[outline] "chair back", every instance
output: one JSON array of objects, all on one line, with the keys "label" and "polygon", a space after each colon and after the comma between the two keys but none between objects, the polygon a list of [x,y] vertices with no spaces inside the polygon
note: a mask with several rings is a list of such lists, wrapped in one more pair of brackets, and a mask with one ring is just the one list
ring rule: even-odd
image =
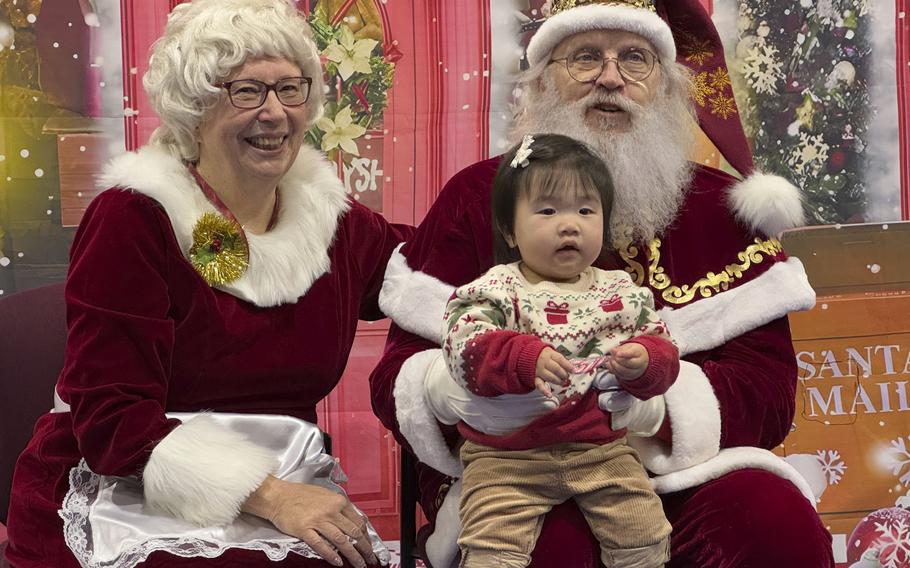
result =
[{"label": "chair back", "polygon": [[66,332],[64,285],[60,283],[18,293],[0,298],[0,522],[6,523],[13,470],[17,459],[31,437],[36,419],[53,408],[53,388],[63,367]]}]

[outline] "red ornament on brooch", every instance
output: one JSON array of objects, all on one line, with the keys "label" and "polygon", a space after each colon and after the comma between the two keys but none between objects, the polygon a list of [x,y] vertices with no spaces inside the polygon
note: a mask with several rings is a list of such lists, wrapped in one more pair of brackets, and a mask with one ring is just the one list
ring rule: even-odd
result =
[{"label": "red ornament on brooch", "polygon": [[562,325],[568,323],[569,304],[566,302],[559,304],[551,300],[547,302],[547,306],[543,309],[547,316],[547,320],[550,325]]},{"label": "red ornament on brooch", "polygon": [[610,312],[620,311],[623,309],[623,305],[621,297],[617,293],[610,297],[611,298],[601,300],[600,305],[601,309],[605,312],[609,313]]}]

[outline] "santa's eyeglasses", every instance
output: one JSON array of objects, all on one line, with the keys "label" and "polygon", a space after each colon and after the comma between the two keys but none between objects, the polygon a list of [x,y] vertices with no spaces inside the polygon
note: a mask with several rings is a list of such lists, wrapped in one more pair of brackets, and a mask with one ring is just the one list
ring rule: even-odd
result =
[{"label": "santa's eyeglasses", "polygon": [[568,73],[574,80],[583,83],[595,82],[603,72],[607,64],[611,61],[616,63],[620,74],[624,79],[634,81],[642,81],[649,77],[659,60],[656,54],[644,48],[638,47],[630,47],[623,50],[615,57],[603,57],[600,51],[588,48],[582,48],[565,57],[552,59],[548,63],[563,62]]}]

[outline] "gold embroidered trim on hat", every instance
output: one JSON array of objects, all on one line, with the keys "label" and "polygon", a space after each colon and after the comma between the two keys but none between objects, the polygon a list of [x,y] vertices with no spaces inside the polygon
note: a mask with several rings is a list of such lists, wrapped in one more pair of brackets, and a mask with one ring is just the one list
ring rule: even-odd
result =
[{"label": "gold embroidered trim on hat", "polygon": [[710,110],[711,113],[725,120],[732,116],[737,114],[737,110],[735,100],[731,97],[721,94],[709,101],[711,105]]},{"label": "gold embroidered trim on hat", "polygon": [[[776,239],[763,240],[756,237],[753,245],[738,254],[739,264],[728,264],[721,273],[708,272],[706,276],[690,285],[674,286],[660,263],[660,239],[651,240],[647,254],[649,281],[649,286],[661,294],[662,299],[669,304],[684,304],[694,299],[696,295],[706,298],[728,289],[733,282],[742,278],[744,273],[754,265],[762,263],[764,259],[776,256],[783,250],[780,242]],[[637,285],[643,285],[645,274],[644,266],[633,259],[639,254],[636,245],[629,244],[619,249],[620,256],[627,265],[626,271],[630,274]]]},{"label": "gold embroidered trim on hat", "polygon": [[600,5],[608,5],[629,6],[639,8],[646,9],[652,12],[656,12],[653,0],[553,0],[550,9],[550,17],[564,11],[579,6],[599,4]]},{"label": "gold embroidered trim on hat", "polygon": [[710,41],[699,39],[689,34],[684,34],[681,39],[680,52],[687,62],[699,67],[703,65],[708,60],[714,57],[714,53],[711,47]]},{"label": "gold embroidered trim on hat", "polygon": [[729,75],[726,69],[718,67],[712,71],[703,71],[693,75],[691,97],[701,107],[708,107],[711,113],[724,119],[737,114],[735,99],[733,98],[732,87]]},{"label": "gold embroidered trim on hat", "polygon": [[[725,120],[738,114],[729,74],[725,68],[719,66],[712,69],[701,70],[693,74],[691,96],[698,106],[708,109],[710,113]],[[715,53],[710,48],[710,42],[685,34],[682,39],[680,49],[681,57],[691,64],[696,71],[714,57]]]}]

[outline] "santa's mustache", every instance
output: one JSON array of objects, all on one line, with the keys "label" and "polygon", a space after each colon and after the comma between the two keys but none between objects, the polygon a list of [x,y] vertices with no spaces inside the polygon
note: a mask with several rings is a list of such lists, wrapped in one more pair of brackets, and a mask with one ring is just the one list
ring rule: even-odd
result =
[{"label": "santa's mustache", "polygon": [[613,106],[627,113],[634,118],[642,116],[645,111],[644,107],[628,98],[615,93],[605,91],[596,89],[580,100],[580,105],[587,109],[599,106]]}]

